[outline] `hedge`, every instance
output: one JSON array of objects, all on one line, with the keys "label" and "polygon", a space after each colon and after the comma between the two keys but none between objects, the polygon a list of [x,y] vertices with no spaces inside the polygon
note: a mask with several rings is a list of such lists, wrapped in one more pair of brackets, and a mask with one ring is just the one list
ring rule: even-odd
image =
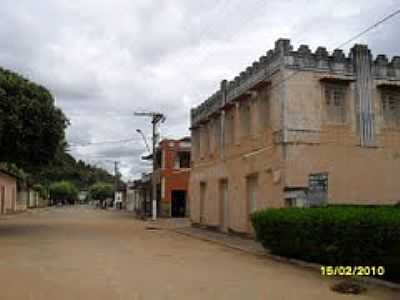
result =
[{"label": "hedge", "polygon": [[325,208],[291,208],[271,209],[255,212],[251,218],[257,239],[272,253],[283,256],[331,266],[384,266],[386,270],[385,278],[395,281],[400,282],[400,209],[392,207],[369,208],[361,207],[329,207]]}]

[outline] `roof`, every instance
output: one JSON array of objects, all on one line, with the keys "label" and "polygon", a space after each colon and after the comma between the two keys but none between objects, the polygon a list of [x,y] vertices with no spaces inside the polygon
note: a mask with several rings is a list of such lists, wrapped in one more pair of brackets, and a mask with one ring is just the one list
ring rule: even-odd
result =
[{"label": "roof", "polygon": [[0,173],[2,174],[9,175],[7,176],[12,177],[16,179],[20,179],[18,176],[8,171],[1,169],[0,168]]}]

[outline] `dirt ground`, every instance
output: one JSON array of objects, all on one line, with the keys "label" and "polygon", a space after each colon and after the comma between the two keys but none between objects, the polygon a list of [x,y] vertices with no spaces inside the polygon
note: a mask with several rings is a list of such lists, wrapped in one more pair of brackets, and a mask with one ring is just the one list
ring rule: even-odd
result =
[{"label": "dirt ground", "polygon": [[399,293],[392,290],[370,285],[366,294],[355,296],[340,295],[329,290],[329,286],[333,283],[332,279],[324,278],[313,271],[255,256],[211,243],[180,235],[170,230],[146,230],[146,223],[134,219],[131,215],[121,212],[97,210],[89,207],[71,207],[41,210],[10,217],[0,218],[0,300],[23,299],[31,300],[94,299],[130,299],[134,300],[151,299],[231,299],[248,299],[279,300],[304,299],[309,300],[354,299],[365,300],[369,299],[392,300],[400,299]]}]

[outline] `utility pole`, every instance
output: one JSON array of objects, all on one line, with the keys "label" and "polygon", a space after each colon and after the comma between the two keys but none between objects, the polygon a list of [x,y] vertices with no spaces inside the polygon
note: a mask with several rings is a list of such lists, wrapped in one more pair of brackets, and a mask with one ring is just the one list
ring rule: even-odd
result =
[{"label": "utility pole", "polygon": [[118,174],[119,174],[118,170],[118,166],[119,162],[118,161],[114,161],[114,206],[116,206],[116,202],[117,198],[116,200],[117,197],[116,197],[118,189]]},{"label": "utility pole", "polygon": [[157,167],[156,164],[157,163],[156,158],[156,145],[157,141],[156,136],[157,136],[156,132],[157,126],[160,122],[165,122],[166,118],[162,113],[154,112],[135,112],[134,115],[136,116],[149,117],[151,118],[152,128],[152,158],[153,162],[152,185],[152,219],[154,222],[157,218],[157,187],[155,177],[155,172]]}]

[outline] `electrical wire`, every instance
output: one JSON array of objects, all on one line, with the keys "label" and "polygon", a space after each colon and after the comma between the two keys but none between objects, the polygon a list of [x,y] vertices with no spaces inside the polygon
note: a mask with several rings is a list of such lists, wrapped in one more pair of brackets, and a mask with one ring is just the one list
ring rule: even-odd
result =
[{"label": "electrical wire", "polygon": [[138,141],[138,139],[136,138],[133,138],[129,139],[119,140],[107,141],[93,142],[82,144],[69,144],[68,147],[74,147],[72,148],[79,147],[84,147],[98,145],[116,144],[129,143],[129,142]]}]

